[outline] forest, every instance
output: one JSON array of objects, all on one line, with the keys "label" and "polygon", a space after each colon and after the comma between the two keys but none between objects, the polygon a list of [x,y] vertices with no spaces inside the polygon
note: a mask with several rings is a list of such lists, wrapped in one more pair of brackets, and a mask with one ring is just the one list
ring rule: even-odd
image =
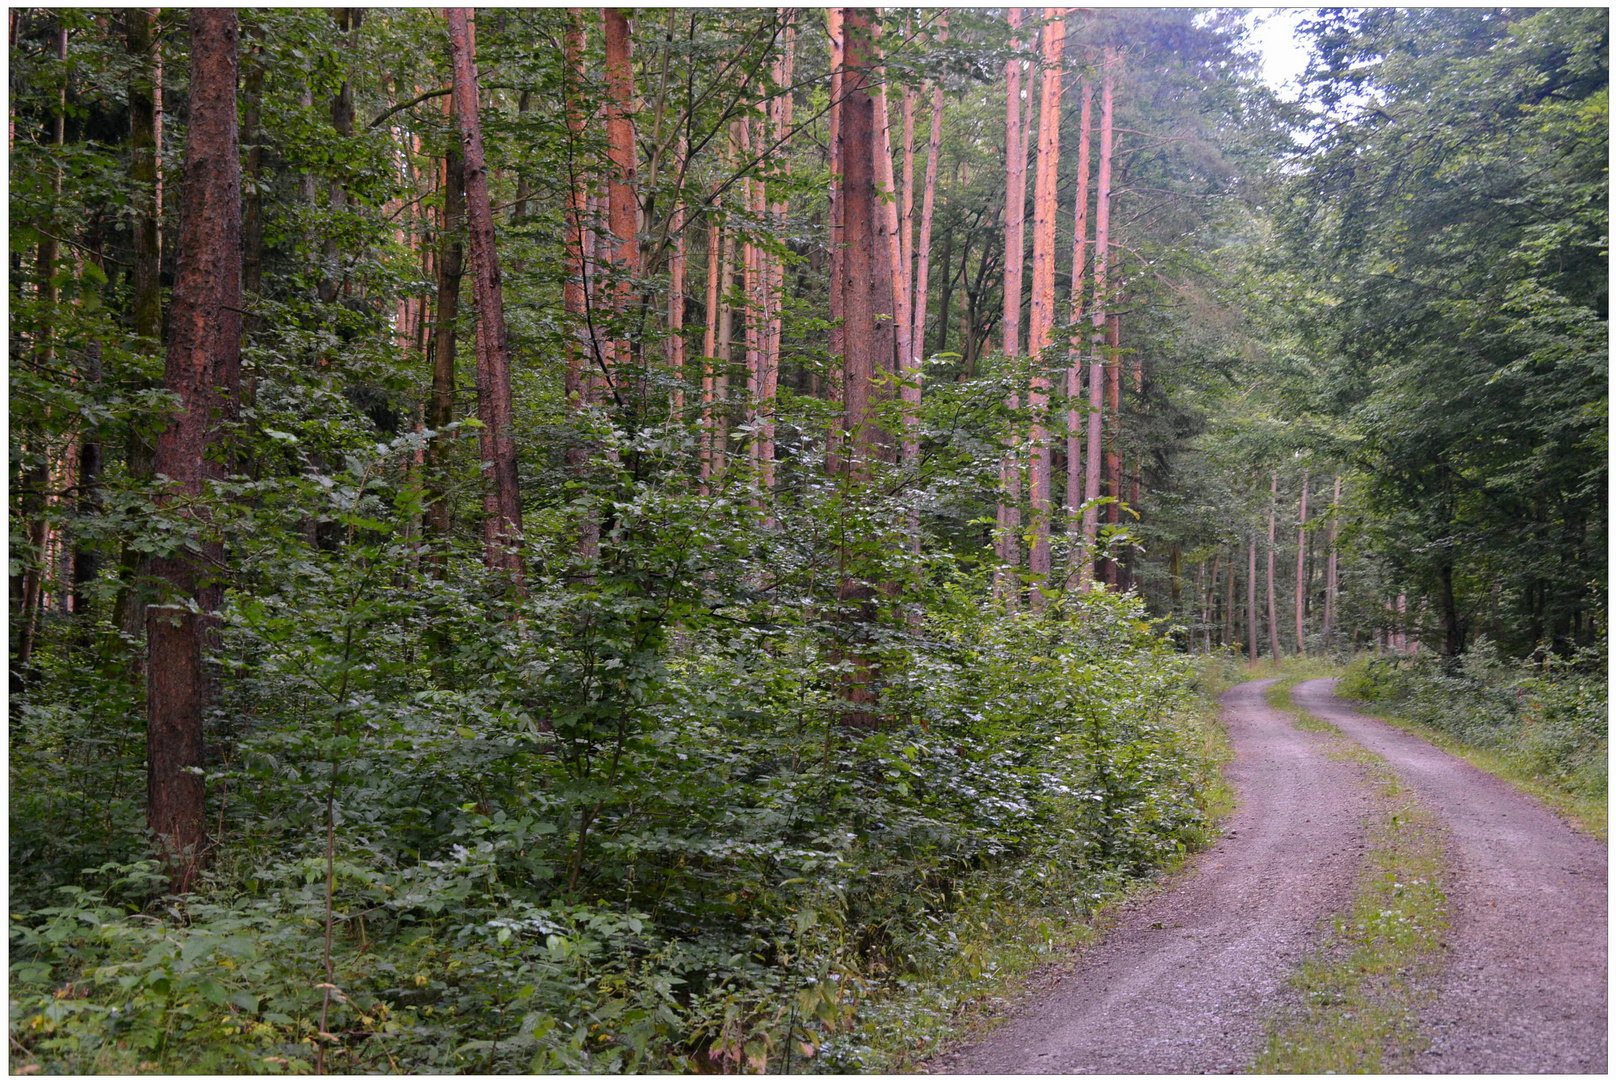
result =
[{"label": "forest", "polygon": [[41,9],[9,8],[10,1067],[24,1072],[903,1071],[1116,896],[1215,839],[1223,788],[1215,692],[1297,657],[1354,666],[1358,687],[1603,799],[1606,741],[1609,14],[1603,9],[1316,9],[1300,25],[1310,60],[1295,101],[1264,82],[1246,10],[1058,8]]}]

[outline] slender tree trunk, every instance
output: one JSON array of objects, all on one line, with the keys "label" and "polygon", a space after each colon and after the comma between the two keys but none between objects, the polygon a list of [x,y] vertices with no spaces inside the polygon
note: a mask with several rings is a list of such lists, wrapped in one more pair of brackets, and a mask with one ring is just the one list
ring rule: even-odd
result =
[{"label": "slender tree trunk", "polygon": [[1267,561],[1267,619],[1272,662],[1277,665],[1281,657],[1277,627],[1276,591],[1275,586],[1275,547],[1277,500],[1277,472],[1272,475],[1266,563]]},{"label": "slender tree trunk", "polygon": [[[1103,461],[1106,493],[1116,500],[1105,507],[1105,518],[1108,525],[1120,525],[1121,516],[1122,484],[1120,445],[1120,400],[1121,378],[1120,347],[1120,317],[1112,311],[1107,317],[1106,411],[1105,426],[1108,433]],[[1115,558],[1108,558],[1104,563],[1105,580],[1108,585],[1125,590],[1128,584],[1123,578],[1120,565]]]},{"label": "slender tree trunk", "polygon": [[[1085,501],[1099,498],[1102,448],[1101,432],[1105,386],[1105,330],[1109,297],[1107,293],[1114,87],[1114,50],[1107,48],[1104,55],[1102,74],[1100,139],[1095,208],[1095,268],[1091,320],[1091,354],[1089,372],[1089,409],[1085,463]],[[1083,513],[1083,532],[1087,556],[1084,563],[1084,576],[1091,574],[1098,535],[1098,507],[1091,505]]]},{"label": "slender tree trunk", "polygon": [[[713,468],[715,421],[714,413],[715,387],[714,361],[717,355],[721,300],[720,286],[723,258],[723,238],[718,220],[715,215],[709,219],[707,246],[706,323],[703,341],[703,361],[699,477],[701,495],[706,496]],[[714,199],[714,210],[719,209],[718,200]]]},{"label": "slender tree trunk", "polygon": [[[926,180],[923,196],[914,285],[912,342],[918,355],[923,358],[927,355],[925,340],[929,291],[930,252],[932,237],[942,130],[943,91],[940,85],[935,85],[931,102],[930,135],[928,144]],[[945,17],[939,15],[939,23],[945,27],[939,41],[947,40]],[[946,277],[947,266],[945,254],[944,272]],[[943,316],[946,322],[946,303]]]},{"label": "slender tree trunk", "polygon": [[1337,474],[1334,479],[1334,488],[1331,505],[1331,515],[1327,537],[1328,553],[1326,579],[1325,604],[1323,616],[1322,637],[1327,647],[1333,639],[1335,628],[1334,622],[1335,604],[1338,581],[1338,568],[1337,531],[1341,484],[1341,477]]},{"label": "slender tree trunk", "polygon": [[1306,547],[1306,527],[1308,508],[1308,494],[1309,470],[1304,469],[1299,504],[1297,539],[1297,556],[1295,590],[1295,625],[1298,656],[1306,656],[1305,623],[1306,583],[1305,565]]},{"label": "slender tree trunk", "polygon": [[[878,369],[910,380],[913,354],[910,338],[911,321],[908,306],[908,276],[904,265],[899,202],[901,195],[894,175],[885,89],[883,83],[874,89],[877,143],[875,153],[876,180],[881,196],[876,207],[877,253],[874,302],[878,313],[892,312],[890,319],[881,319],[877,325]],[[899,392],[903,405],[903,444],[907,461],[912,432],[918,430],[918,386],[905,386]]]},{"label": "slender tree trunk", "polygon": [[[685,402],[684,381],[685,354],[684,321],[686,273],[685,209],[682,200],[677,197],[670,224],[673,246],[669,262],[669,285],[668,289],[666,359],[674,384],[670,409],[670,422],[682,425]],[[679,160],[675,162],[675,173],[681,171],[686,149],[685,140],[680,138],[677,150]]]},{"label": "slender tree trunk", "polygon": [[1221,556],[1221,550],[1214,554],[1208,583],[1203,599],[1203,617],[1205,650],[1208,654],[1212,651],[1214,640],[1214,619],[1216,611],[1216,603],[1219,565]]},{"label": "slender tree trunk", "polygon": [[1229,646],[1236,645],[1237,641],[1235,634],[1235,575],[1233,559],[1236,555],[1236,551],[1230,551],[1230,558],[1226,567],[1227,574],[1226,590],[1222,644]]},{"label": "slender tree trunk", "polygon": [[[1022,119],[1021,82],[1023,62],[1018,56],[1007,63],[1005,245],[1003,299],[1003,352],[1007,358],[1020,355],[1019,331],[1021,307],[1021,288],[1025,242],[1024,238],[1026,154]],[[995,596],[1013,606],[1019,593],[1014,586],[1014,574],[1020,563],[1020,475],[1015,435],[1016,423],[1012,420],[1000,464],[1000,484],[1003,494],[997,510],[998,567],[995,571]],[[1012,388],[1005,405],[1013,418],[1020,409],[1019,393]],[[1020,29],[1023,10],[1014,6],[1008,12],[1010,27]],[[967,316],[967,339],[973,334],[974,316]],[[1020,49],[1021,42],[1012,36],[1011,49]]]},{"label": "slender tree trunk", "polygon": [[[157,146],[159,140],[158,67],[154,29],[154,9],[125,8],[126,50],[132,60],[132,73],[126,90],[130,120],[130,153],[129,176],[132,188],[132,245],[130,328],[138,352],[150,355],[160,350],[163,335],[160,278],[160,217]],[[142,584],[145,561],[138,551],[124,543],[120,556],[120,586],[114,607],[113,622],[127,637],[138,640],[144,636],[145,616]],[[131,424],[126,450],[126,467],[131,479],[142,484],[154,476],[155,446]],[[138,649],[132,661],[141,655]]]},{"label": "slender tree trunk", "polygon": [[502,280],[497,253],[480,123],[477,73],[469,23],[470,9],[446,9],[453,66],[454,90],[459,117],[467,207],[469,244],[478,316],[476,340],[481,457],[492,477],[484,499],[484,539],[487,565],[510,575],[512,586],[518,595],[526,595],[522,557],[522,519],[519,493],[509,363],[509,347],[503,308]]},{"label": "slender tree trunk", "polygon": [[1258,642],[1257,631],[1259,620],[1257,608],[1257,548],[1255,531],[1248,536],[1247,602],[1246,607],[1248,647],[1248,663],[1256,664],[1258,656]]},{"label": "slender tree trunk", "polygon": [[1083,339],[1083,286],[1086,270],[1092,112],[1092,95],[1090,83],[1086,78],[1080,88],[1080,136],[1078,149],[1072,271],[1071,275],[1070,358],[1066,375],[1067,417],[1067,458],[1066,517],[1072,564],[1068,569],[1068,585],[1076,585],[1085,557],[1080,541],[1082,534],[1082,516],[1079,508],[1084,500],[1083,488],[1081,407]]},{"label": "slender tree trunk", "polygon": [[172,481],[161,502],[172,506],[177,502],[199,532],[193,547],[154,561],[153,570],[167,586],[168,602],[148,609],[148,825],[163,848],[175,892],[187,891],[198,869],[204,840],[203,717],[209,698],[205,654],[211,612],[218,607],[222,589],[207,567],[223,562],[223,548],[202,508],[208,480],[222,478],[223,470],[209,450],[235,417],[240,374],[242,233],[237,114],[237,24],[234,10],[201,8],[190,12],[191,72],[181,228],[164,387],[180,399],[180,411],[157,441],[156,471]]},{"label": "slender tree trunk", "polygon": [[[782,299],[784,292],[784,262],[772,256],[767,260],[768,278],[764,287],[768,315],[762,386],[763,409],[760,421],[762,482],[765,491],[772,491],[776,481],[775,451],[776,407],[783,326]],[[776,86],[790,87],[794,69],[795,23],[789,8],[778,8],[777,15],[785,21],[780,51],[777,55],[773,74]],[[773,143],[783,158],[782,170],[789,171],[789,158],[785,157],[787,134],[792,128],[793,104],[791,91],[785,89],[772,103]],[[788,202],[781,198],[770,205],[771,218],[782,233],[786,226]]]},{"label": "slender tree trunk", "polygon": [[[563,389],[572,412],[580,415],[597,403],[595,391],[605,377],[603,357],[598,349],[590,293],[593,282],[592,236],[593,226],[590,211],[590,179],[579,163],[588,120],[583,101],[585,74],[583,8],[569,8],[565,34],[566,59],[562,81],[568,137],[569,199],[565,218],[567,235],[565,239],[566,279],[563,289],[563,309],[571,325]],[[590,506],[579,515],[575,552],[589,564],[599,557],[599,513]],[[586,479],[591,458],[588,446],[572,441],[563,453],[567,474],[579,480]]]},{"label": "slender tree trunk", "polygon": [[[844,43],[841,7],[827,10],[827,31],[831,48],[829,135],[829,171],[832,179],[827,204],[827,231],[829,254],[828,302],[831,325],[828,335],[827,386],[837,388],[841,386],[840,370],[844,349],[844,339],[843,254],[845,245],[840,125],[843,112],[843,91]],[[827,443],[827,458],[834,458],[839,449],[838,424],[832,423]]]},{"label": "slender tree trunk", "polygon": [[1038,163],[1035,180],[1031,304],[1028,347],[1033,366],[1029,387],[1029,479],[1031,548],[1028,565],[1034,584],[1028,598],[1034,611],[1042,607],[1043,597],[1039,587],[1046,584],[1051,568],[1049,536],[1051,521],[1051,464],[1049,434],[1046,425],[1050,383],[1044,367],[1052,340],[1055,314],[1054,289],[1058,167],[1064,37],[1065,28],[1060,9],[1046,8],[1043,35],[1043,65],[1041,90]]},{"label": "slender tree trunk", "polygon": [[[627,8],[604,8],[605,68],[607,96],[607,127],[608,157],[611,164],[608,189],[610,230],[614,239],[612,261],[618,278],[614,307],[624,325],[636,303],[635,281],[642,269],[637,230],[639,213],[632,57],[632,37]],[[609,353],[617,364],[628,361],[632,343],[625,337],[615,341]]]},{"label": "slender tree trunk", "polygon": [[[464,166],[457,140],[452,140],[445,151],[443,170],[443,215],[438,241],[436,304],[433,336],[430,343],[432,388],[426,415],[427,426],[439,434],[454,421],[454,395],[456,379],[457,322],[464,261],[462,234],[465,227]],[[451,509],[447,498],[450,451],[448,437],[441,434],[429,445],[425,470],[427,482],[426,530],[438,541],[428,560],[432,575],[441,581],[447,570],[446,546],[451,533]],[[458,115],[452,96],[446,100],[451,128],[458,128]]]}]

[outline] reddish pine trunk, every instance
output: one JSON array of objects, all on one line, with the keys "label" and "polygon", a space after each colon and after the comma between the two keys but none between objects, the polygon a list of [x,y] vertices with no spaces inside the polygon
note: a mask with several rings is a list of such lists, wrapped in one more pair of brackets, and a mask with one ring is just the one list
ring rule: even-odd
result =
[{"label": "reddish pine trunk", "polygon": [[[1111,525],[1119,525],[1121,517],[1120,501],[1123,497],[1119,441],[1120,437],[1120,397],[1121,375],[1120,348],[1120,319],[1113,313],[1107,316],[1106,410],[1105,424],[1109,433],[1104,458],[1105,482],[1106,493],[1116,500],[1105,507],[1105,521]],[[1104,561],[1104,578],[1109,587],[1126,587],[1121,579],[1120,565],[1114,558]]]},{"label": "reddish pine trunk", "polygon": [[[1018,355],[1024,244],[1026,150],[1021,99],[1022,61],[1018,58],[1007,63],[1006,128],[1006,171],[1005,242],[1002,328],[1004,353],[1008,358]],[[995,595],[1013,605],[1019,595],[1013,584],[1014,572],[1020,563],[1020,472],[1015,451],[1014,423],[1006,440],[1007,450],[1000,461],[1000,480],[1003,496],[997,511],[997,542],[999,567],[995,572]],[[1010,27],[1019,28],[1022,22],[1022,9],[1012,6],[1007,14]],[[1012,389],[1005,403],[1013,416],[1020,406],[1019,394]],[[974,323],[967,319],[967,337],[974,335]],[[1020,41],[1012,37],[1012,49],[1020,48]],[[968,341],[966,353],[972,352]]]},{"label": "reddish pine trunk", "polygon": [[1031,303],[1028,346],[1033,366],[1028,395],[1030,418],[1029,486],[1032,544],[1028,562],[1035,586],[1028,599],[1035,610],[1043,605],[1038,586],[1046,582],[1051,568],[1049,539],[1051,502],[1051,457],[1046,422],[1050,383],[1042,368],[1052,337],[1055,312],[1054,284],[1057,192],[1064,23],[1060,18],[1061,9],[1046,8],[1043,36],[1043,70],[1040,104],[1039,153],[1035,181]]},{"label": "reddish pine trunk", "polygon": [[[1099,157],[1095,209],[1095,258],[1094,291],[1091,319],[1091,352],[1089,374],[1089,409],[1085,463],[1085,501],[1096,499],[1100,494],[1102,417],[1105,399],[1105,330],[1109,297],[1107,290],[1107,274],[1109,263],[1109,236],[1114,84],[1112,69],[1114,52],[1107,48],[1103,63]],[[1093,557],[1098,534],[1098,507],[1091,506],[1083,513],[1083,531],[1086,550],[1082,571],[1085,578],[1092,573]]]},{"label": "reddish pine trunk", "polygon": [[[781,305],[784,288],[784,263],[779,259],[771,257],[767,263],[766,301],[768,309],[767,342],[762,383],[763,406],[760,421],[760,436],[762,479],[764,488],[771,491],[775,484],[775,417],[783,323]],[[776,12],[787,21],[782,36],[781,50],[775,61],[774,80],[777,86],[789,87],[793,74],[794,60],[795,26],[787,9],[781,8]],[[772,102],[775,152],[784,155],[786,136],[792,125],[792,96],[788,89]],[[779,200],[769,205],[772,218],[783,230],[789,206],[786,200]],[[784,167],[789,169],[789,158]]]},{"label": "reddish pine trunk", "polygon": [[474,290],[479,315],[476,336],[480,456],[491,474],[484,500],[485,560],[490,567],[509,573],[516,593],[526,595],[521,551],[522,531],[509,366],[509,348],[504,316],[501,273],[498,260],[480,124],[477,75],[469,21],[470,9],[446,9],[453,66],[454,91],[459,114]]},{"label": "reddish pine trunk", "polygon": [[[614,305],[619,319],[626,322],[635,302],[635,279],[642,269],[638,238],[637,153],[635,144],[634,93],[631,31],[627,9],[604,8],[604,19],[607,135],[610,169],[608,190],[610,231],[613,237],[612,261],[618,280]],[[623,337],[613,343],[608,353],[612,363],[625,363],[630,359],[631,341]]]},{"label": "reddish pine trunk", "polygon": [[[207,453],[236,414],[240,369],[241,307],[241,198],[236,101],[238,28],[234,10],[201,8],[191,11],[191,78],[177,272],[172,299],[165,388],[179,398],[180,411],[157,441],[156,471],[172,479],[161,501],[200,506],[208,480],[222,478],[222,467]],[[155,574],[167,585],[168,603],[148,609],[148,825],[163,847],[175,891],[187,891],[199,866],[204,839],[203,716],[209,699],[204,645],[222,589],[207,567],[223,561],[222,543],[212,534],[205,510],[185,510],[201,534],[197,553],[183,549],[153,563]],[[204,614],[188,610],[193,601]]]},{"label": "reddish pine trunk", "polygon": [[[927,161],[926,184],[923,195],[919,239],[917,243],[911,340],[917,354],[923,358],[925,354],[925,337],[928,301],[930,257],[940,152],[943,93],[940,85],[935,85],[933,91]],[[944,28],[939,37],[940,41],[947,41],[946,18],[939,16],[939,24]],[[946,321],[946,304],[943,317]]]},{"label": "reddish pine trunk", "polygon": [[1080,508],[1083,501],[1083,474],[1079,467],[1082,455],[1081,397],[1083,340],[1083,284],[1086,271],[1091,129],[1092,125],[1092,95],[1090,83],[1085,79],[1081,86],[1080,135],[1078,152],[1071,289],[1071,356],[1066,378],[1067,412],[1067,531],[1072,544],[1073,569],[1080,571],[1085,558],[1077,542],[1082,532]]},{"label": "reddish pine trunk", "polygon": [[1231,550],[1229,562],[1226,567],[1226,589],[1222,645],[1234,645],[1236,641],[1235,634],[1235,572],[1233,568],[1233,560],[1235,553]]},{"label": "reddish pine trunk", "polygon": [[[845,242],[842,207],[843,201],[842,165],[840,128],[843,111],[843,91],[844,41],[840,7],[827,10],[827,32],[831,47],[831,57],[828,167],[832,180],[827,205],[827,231],[829,250],[829,310],[831,325],[828,335],[828,357],[827,386],[839,389],[841,382],[838,373],[844,350],[843,250]],[[827,454],[833,457],[838,448],[837,425],[833,424],[827,446]]]},{"label": "reddish pine trunk", "polygon": [[[875,289],[881,261],[875,227],[880,210],[876,203],[877,116],[867,77],[874,58],[868,10],[844,7],[841,21],[846,36],[842,88],[842,113],[839,129],[843,172],[842,205],[845,242],[842,286],[844,307],[843,428],[846,433],[842,455],[829,464],[855,486],[870,480],[870,462],[879,456],[882,433],[872,413],[873,381],[877,366]],[[854,646],[843,657],[852,668],[844,676],[842,695],[848,706],[841,723],[859,728],[878,725],[873,687],[874,664]],[[875,591],[857,565],[863,559],[844,545],[841,551],[841,579],[837,597],[847,609],[857,637],[875,618]]]}]

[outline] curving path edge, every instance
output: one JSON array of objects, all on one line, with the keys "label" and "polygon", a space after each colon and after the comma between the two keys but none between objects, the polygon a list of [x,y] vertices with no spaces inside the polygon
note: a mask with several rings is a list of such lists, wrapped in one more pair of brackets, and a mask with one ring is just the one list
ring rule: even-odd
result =
[{"label": "curving path edge", "polygon": [[1421,1012],[1420,1023],[1431,1044],[1414,1062],[1420,1072],[1497,1073],[1603,1073],[1607,1071],[1607,850],[1597,841],[1572,829],[1556,815],[1495,777],[1419,739],[1359,713],[1333,693],[1334,678],[1303,681],[1290,691],[1293,702],[1379,755],[1419,795],[1452,834],[1447,844],[1450,929],[1446,961],[1431,1004]]}]

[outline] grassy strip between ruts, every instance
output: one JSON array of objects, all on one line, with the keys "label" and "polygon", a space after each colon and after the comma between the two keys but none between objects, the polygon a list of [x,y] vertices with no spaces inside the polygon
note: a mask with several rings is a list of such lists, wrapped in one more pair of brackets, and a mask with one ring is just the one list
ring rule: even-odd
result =
[{"label": "grassy strip between ruts", "polygon": [[1430,976],[1439,963],[1447,924],[1442,836],[1437,822],[1382,760],[1290,701],[1289,689],[1312,672],[1284,677],[1267,691],[1270,704],[1296,715],[1298,727],[1331,735],[1331,754],[1364,767],[1379,798],[1375,816],[1370,820],[1365,868],[1351,908],[1336,917],[1323,946],[1291,977],[1300,1001],[1272,1021],[1267,1040],[1252,1069],[1260,1073],[1322,1073],[1407,1071],[1424,1044],[1416,1020],[1417,1009],[1429,998]]}]

